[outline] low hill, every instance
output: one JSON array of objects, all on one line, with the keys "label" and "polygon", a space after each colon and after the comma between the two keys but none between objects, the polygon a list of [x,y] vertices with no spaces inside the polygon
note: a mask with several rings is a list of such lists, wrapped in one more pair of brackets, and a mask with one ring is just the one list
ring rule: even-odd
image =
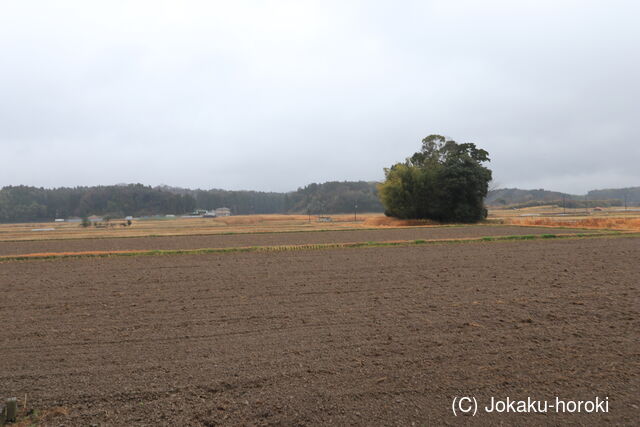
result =
[{"label": "low hill", "polygon": [[203,209],[211,209],[222,206],[229,207],[234,214],[302,213],[323,214],[349,213],[354,211],[356,203],[359,212],[382,212],[383,208],[377,196],[376,183],[361,181],[334,181],[322,183],[312,183],[295,191],[283,193],[271,192],[243,191],[232,191],[219,189],[203,190],[199,189],[193,190],[164,186],[155,188],[165,191],[193,197],[198,208]]},{"label": "low hill", "polygon": [[286,212],[291,213],[306,213],[307,211],[321,213],[348,213],[353,212],[357,205],[358,212],[383,212],[383,207],[378,198],[377,194],[376,183],[363,181],[353,182],[339,182],[335,181],[321,184],[311,184],[286,195]]},{"label": "low hill", "polygon": [[185,214],[197,209],[209,209],[229,207],[233,215],[298,213],[325,214],[352,213],[357,203],[359,212],[382,212],[374,182],[345,182],[314,183],[290,192],[231,191],[219,189],[202,190],[164,186],[152,187],[139,184],[120,184],[111,186],[44,188],[25,186],[8,186],[0,189],[0,222],[47,221],[57,218],[65,218],[95,215],[119,217],[167,214]]},{"label": "low hill", "polygon": [[592,190],[588,192],[587,197],[594,200],[613,199],[621,200],[624,204],[625,200],[628,205],[636,205],[640,204],[640,187],[627,187],[629,188],[611,189]]},{"label": "low hill", "polygon": [[501,206],[519,204],[523,204],[531,202],[553,202],[564,199],[568,200],[580,198],[579,196],[558,192],[541,189],[533,190],[526,190],[514,188],[506,188],[502,189],[490,190],[485,200],[485,203],[490,206]]},{"label": "low hill", "polygon": [[565,203],[567,207],[598,206],[623,206],[626,202],[628,206],[640,205],[640,187],[629,187],[627,188],[613,189],[591,190],[585,195],[578,195],[541,189],[531,190],[526,190],[514,188],[510,188],[490,190],[484,202],[489,206],[515,206],[520,207],[541,205],[544,204],[558,204]]}]

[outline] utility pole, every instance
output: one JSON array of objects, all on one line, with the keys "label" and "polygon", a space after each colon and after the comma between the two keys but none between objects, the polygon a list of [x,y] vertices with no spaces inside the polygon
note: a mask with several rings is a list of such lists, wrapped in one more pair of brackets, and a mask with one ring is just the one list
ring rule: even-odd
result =
[{"label": "utility pole", "polygon": [[627,211],[627,202],[628,192],[625,191],[624,203],[625,211]]},{"label": "utility pole", "polygon": [[585,214],[588,215],[589,215],[588,204],[588,194],[585,194]]},{"label": "utility pole", "polygon": [[357,209],[358,205],[357,204],[357,199],[354,204],[354,222],[358,221],[357,220]]},{"label": "utility pole", "polygon": [[565,202],[566,197],[563,193],[563,215],[566,215],[566,200]]}]

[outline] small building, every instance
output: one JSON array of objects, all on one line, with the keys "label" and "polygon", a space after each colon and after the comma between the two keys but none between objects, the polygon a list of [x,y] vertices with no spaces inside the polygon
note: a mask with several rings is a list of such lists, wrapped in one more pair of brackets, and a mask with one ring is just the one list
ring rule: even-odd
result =
[{"label": "small building", "polygon": [[221,208],[219,208],[215,209],[215,215],[219,217],[230,216],[231,214],[231,212],[229,208],[223,207]]},{"label": "small building", "polygon": [[54,218],[54,222],[65,222],[65,219],[60,218],[56,218],[55,220]]},{"label": "small building", "polygon": [[332,222],[332,218],[328,216],[319,216],[318,218],[318,222]]},{"label": "small building", "polygon": [[210,210],[212,211],[207,211],[203,216],[203,218],[215,218],[217,216],[215,210]]}]

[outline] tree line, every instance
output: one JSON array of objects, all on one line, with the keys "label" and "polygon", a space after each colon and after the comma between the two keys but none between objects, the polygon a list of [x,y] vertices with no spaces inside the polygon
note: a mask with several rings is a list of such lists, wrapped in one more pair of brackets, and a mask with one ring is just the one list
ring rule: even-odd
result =
[{"label": "tree line", "polygon": [[186,213],[195,209],[195,202],[192,197],[158,190],[139,184],[133,184],[124,186],[106,186],[63,188],[48,189],[26,186],[10,186],[0,189],[0,221],[5,222],[48,220],[55,218],[84,217],[91,215],[106,215],[116,217],[120,217],[128,215],[153,215],[159,213]]},{"label": "tree line", "polygon": [[233,191],[218,189],[204,190],[200,189],[196,190],[172,187],[156,187],[162,190],[193,197],[198,209],[212,209],[220,207],[229,207],[233,214],[309,213],[314,214],[328,214],[349,213],[357,209],[361,212],[382,212],[383,208],[378,198],[375,182],[355,181],[333,181],[324,183],[313,183],[291,192]]},{"label": "tree line", "polygon": [[187,214],[197,209],[213,209],[221,207],[229,207],[234,215],[244,214],[300,213],[323,214],[348,213],[353,211],[357,202],[359,212],[382,212],[382,207],[377,197],[375,182],[329,182],[322,184],[311,184],[292,192],[271,192],[188,189],[164,186],[154,187],[138,184],[84,187],[65,187],[49,189],[27,186],[5,186],[0,191],[0,222],[12,222],[46,220],[57,218],[83,217],[91,215],[118,217],[130,216],[146,216],[166,214]]}]

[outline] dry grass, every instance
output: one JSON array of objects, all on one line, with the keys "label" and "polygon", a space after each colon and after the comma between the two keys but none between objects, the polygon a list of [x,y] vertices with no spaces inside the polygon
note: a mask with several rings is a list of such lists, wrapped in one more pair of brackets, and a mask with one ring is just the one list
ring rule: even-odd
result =
[{"label": "dry grass", "polygon": [[435,222],[430,220],[403,220],[391,217],[381,216],[374,216],[366,219],[365,218],[364,225],[370,227],[401,227],[414,226],[435,225],[439,224]]},{"label": "dry grass", "polygon": [[530,226],[563,227],[598,229],[631,230],[640,230],[640,218],[636,217],[595,217],[563,218],[554,217],[544,218],[534,218],[530,217],[524,218],[516,218],[513,217],[505,219],[504,223],[508,224]]},{"label": "dry grass", "polygon": [[569,227],[595,229],[630,230],[635,231],[640,230],[640,214],[632,209],[628,210],[623,210],[619,207],[591,209],[593,208],[565,209],[555,205],[548,205],[517,209],[490,209],[489,214],[490,219],[499,221],[504,224],[531,226],[558,227]]},{"label": "dry grass", "polygon": [[40,411],[36,410],[28,412],[20,411],[19,417],[15,423],[8,424],[8,426],[15,427],[26,427],[46,425],[64,425],[63,421],[65,417],[69,415],[69,410],[65,407],[56,407]]},{"label": "dry grass", "polygon": [[16,421],[6,425],[14,427],[25,427],[45,425],[63,425],[64,418],[69,415],[69,408],[60,406],[43,409],[40,409],[25,407],[26,401],[26,395],[24,399],[18,398],[18,414]]},{"label": "dry grass", "polygon": [[508,208],[501,208],[491,207],[489,210],[489,218],[498,218],[517,217],[525,215],[556,216],[560,216],[564,215],[571,216],[585,216],[590,217],[595,216],[599,217],[606,216],[616,216],[614,217],[625,216],[638,217],[639,213],[633,206],[628,210],[618,207],[600,208],[596,209],[592,208],[567,208],[565,209],[560,206],[554,205],[543,205],[516,209]]},{"label": "dry grass", "polygon": [[[0,241],[17,241],[63,239],[130,237],[199,235],[247,233],[308,231],[337,230],[371,228],[379,227],[383,228],[421,226],[436,226],[440,224],[425,220],[402,220],[386,217],[381,214],[358,214],[356,222],[352,214],[330,215],[332,222],[319,222],[317,216],[297,215],[252,215],[211,218],[183,218],[134,220],[133,225],[129,227],[122,227],[123,220],[112,220],[113,227],[103,228],[82,228],[79,223],[36,223],[0,224]],[[593,213],[589,216],[575,217],[549,216],[523,217],[519,215],[535,213],[543,214],[545,207],[537,207],[533,209],[511,210],[495,210],[490,212],[489,222],[497,222],[505,224],[619,229],[624,230],[639,230],[640,216],[611,212]],[[47,229],[52,227],[53,231],[31,231],[35,229]]]},{"label": "dry grass", "polygon": [[[0,241],[12,241],[91,238],[164,236],[269,232],[306,231],[368,228],[372,226],[365,223],[368,219],[383,216],[379,214],[358,214],[356,222],[351,214],[345,215],[330,215],[332,222],[319,222],[317,216],[297,215],[253,215],[212,218],[183,218],[134,220],[133,225],[129,227],[120,226],[124,221],[116,220],[110,221],[115,226],[106,228],[81,227],[79,223],[36,223],[0,224]],[[53,227],[53,231],[31,231],[35,229],[47,229]]]},{"label": "dry grass", "polygon": [[[272,226],[293,225],[314,224],[318,225],[327,223],[319,223],[316,215],[309,216],[304,215],[269,214],[271,215],[248,215],[221,217],[214,220],[227,226]],[[363,219],[378,216],[380,214],[362,214],[358,215],[358,221],[354,221],[354,216],[351,214],[340,214],[336,215],[329,215],[333,223],[348,223],[352,225],[356,222],[361,222]]]}]

